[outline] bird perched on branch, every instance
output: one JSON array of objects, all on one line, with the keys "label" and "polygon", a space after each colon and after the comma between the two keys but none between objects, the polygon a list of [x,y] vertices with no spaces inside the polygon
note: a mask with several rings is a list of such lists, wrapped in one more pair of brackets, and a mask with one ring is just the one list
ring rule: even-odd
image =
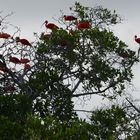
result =
[{"label": "bird perched on branch", "polygon": [[27,58],[21,58],[20,61],[21,63],[25,64],[31,61]]},{"label": "bird perched on branch", "polygon": [[30,64],[25,64],[24,66],[24,70],[30,69],[31,65],[30,67]]},{"label": "bird perched on branch", "polygon": [[140,45],[140,38],[137,38],[137,35],[134,36],[136,42]]},{"label": "bird perched on branch", "polygon": [[20,64],[22,62],[16,57],[14,57],[10,56],[9,59],[9,61],[15,64]]},{"label": "bird perched on branch", "polygon": [[77,23],[76,24],[78,29],[86,29],[91,27],[91,23],[87,21],[82,21]]},{"label": "bird perched on branch", "polygon": [[20,64],[22,62],[16,57],[14,57],[10,56],[9,59],[9,61],[15,64],[14,68],[12,69],[15,69],[16,65],[16,64]]},{"label": "bird perched on branch", "polygon": [[66,21],[70,21],[77,20],[77,18],[71,15],[64,15],[64,20]]},{"label": "bird perched on branch", "polygon": [[0,38],[7,39],[8,39],[12,36],[10,34],[1,32],[0,34]]},{"label": "bird perched on branch", "polygon": [[4,63],[0,61],[0,70],[4,72],[8,72],[8,68],[7,68],[5,63],[4,65]]},{"label": "bird perched on branch", "polygon": [[47,19],[44,23],[46,28],[52,30],[60,28],[59,27],[53,23],[48,23]]},{"label": "bird perched on branch", "polygon": [[138,54],[138,58],[140,54],[140,38],[137,38],[137,35],[134,36],[135,41],[139,44]]},{"label": "bird perched on branch", "polygon": [[30,42],[26,39],[22,38],[24,39],[20,39],[19,37],[16,37],[16,42],[19,42],[23,45],[32,46]]}]

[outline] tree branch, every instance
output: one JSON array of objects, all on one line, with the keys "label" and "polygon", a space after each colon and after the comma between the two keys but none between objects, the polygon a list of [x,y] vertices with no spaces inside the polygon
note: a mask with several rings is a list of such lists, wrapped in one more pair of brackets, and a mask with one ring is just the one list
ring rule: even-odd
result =
[{"label": "tree branch", "polygon": [[79,80],[76,84],[74,88],[72,89],[72,93],[76,92],[75,91],[78,87],[81,82],[80,78]]},{"label": "tree branch", "polygon": [[75,110],[73,111],[84,112],[89,113],[93,113],[94,111],[82,110]]},{"label": "tree branch", "polygon": [[114,86],[121,81],[117,81],[115,82],[114,82],[107,87],[103,90],[98,91],[94,92],[89,92],[77,94],[74,94],[73,97],[78,97],[87,95],[91,95],[96,94],[103,93],[110,88]]},{"label": "tree branch", "polygon": [[140,113],[140,111],[132,102],[127,99],[129,98],[126,98],[126,99],[131,106],[139,113]]}]

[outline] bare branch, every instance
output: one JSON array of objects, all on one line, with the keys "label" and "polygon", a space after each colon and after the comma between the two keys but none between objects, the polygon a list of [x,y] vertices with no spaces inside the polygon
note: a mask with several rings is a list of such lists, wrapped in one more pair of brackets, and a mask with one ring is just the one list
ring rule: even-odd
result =
[{"label": "bare branch", "polygon": [[83,110],[74,110],[74,111],[78,112],[76,111],[80,112],[93,113],[93,111]]},{"label": "bare branch", "polygon": [[139,113],[140,113],[140,110],[130,101],[127,97],[126,99],[133,108]]},{"label": "bare branch", "polygon": [[91,95],[101,93],[106,91],[98,91],[96,92],[87,92],[78,94],[74,94],[73,97],[78,97],[87,95]]},{"label": "bare branch", "polygon": [[96,94],[103,93],[107,90],[114,86],[121,81],[116,81],[118,82],[115,82],[111,84],[103,90],[98,91],[94,92],[89,92],[77,94],[74,94],[73,97],[78,97],[87,95],[91,95]]},{"label": "bare branch", "polygon": [[79,80],[76,84],[74,88],[72,89],[72,93],[74,93],[76,89],[77,89],[81,82],[80,78]]}]

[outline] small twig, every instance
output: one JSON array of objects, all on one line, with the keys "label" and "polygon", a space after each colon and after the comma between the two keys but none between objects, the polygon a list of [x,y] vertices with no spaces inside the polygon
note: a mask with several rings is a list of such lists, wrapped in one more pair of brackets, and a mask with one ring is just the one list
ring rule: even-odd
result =
[{"label": "small twig", "polygon": [[84,112],[89,113],[93,113],[94,111],[82,110],[75,110],[73,111]]}]

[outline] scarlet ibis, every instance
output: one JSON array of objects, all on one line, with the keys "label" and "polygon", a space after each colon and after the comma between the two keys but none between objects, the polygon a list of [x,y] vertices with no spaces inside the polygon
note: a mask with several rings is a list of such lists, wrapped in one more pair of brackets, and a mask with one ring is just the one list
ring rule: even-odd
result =
[{"label": "scarlet ibis", "polygon": [[10,34],[1,32],[0,34],[0,38],[2,38],[7,39],[11,37],[11,35]]},{"label": "scarlet ibis", "polygon": [[0,62],[0,67],[6,67],[6,63],[5,65],[1,60]]},{"label": "scarlet ibis", "polygon": [[64,15],[64,20],[66,21],[70,21],[77,20],[77,18],[71,15]]},{"label": "scarlet ibis", "polygon": [[29,69],[31,67],[30,64],[25,64],[24,66],[24,70]]},{"label": "scarlet ibis", "polygon": [[140,44],[140,38],[137,38],[137,35],[133,36],[135,37],[135,41],[139,44]]},{"label": "scarlet ibis", "polygon": [[58,29],[59,27],[53,23],[48,23],[47,19],[44,23],[45,23],[45,27],[52,30],[54,29]]},{"label": "scarlet ibis", "polygon": [[1,67],[0,65],[0,70],[4,72],[8,72],[8,69],[5,67]]},{"label": "scarlet ibis", "polygon": [[77,28],[80,29],[86,29],[91,27],[91,23],[87,21],[85,21],[77,23]]},{"label": "scarlet ibis", "polygon": [[25,64],[31,61],[27,58],[21,58],[20,61],[21,63]]},{"label": "scarlet ibis", "polygon": [[16,42],[19,42],[23,45],[32,46],[30,42],[26,39],[22,38],[24,39],[20,39],[19,37],[16,37]]},{"label": "scarlet ibis", "polygon": [[4,72],[7,72],[8,70],[8,69],[4,63],[0,61],[0,70]]},{"label": "scarlet ibis", "polygon": [[15,64],[20,64],[22,62],[16,57],[14,57],[10,56],[9,59],[9,61],[14,63]]}]

